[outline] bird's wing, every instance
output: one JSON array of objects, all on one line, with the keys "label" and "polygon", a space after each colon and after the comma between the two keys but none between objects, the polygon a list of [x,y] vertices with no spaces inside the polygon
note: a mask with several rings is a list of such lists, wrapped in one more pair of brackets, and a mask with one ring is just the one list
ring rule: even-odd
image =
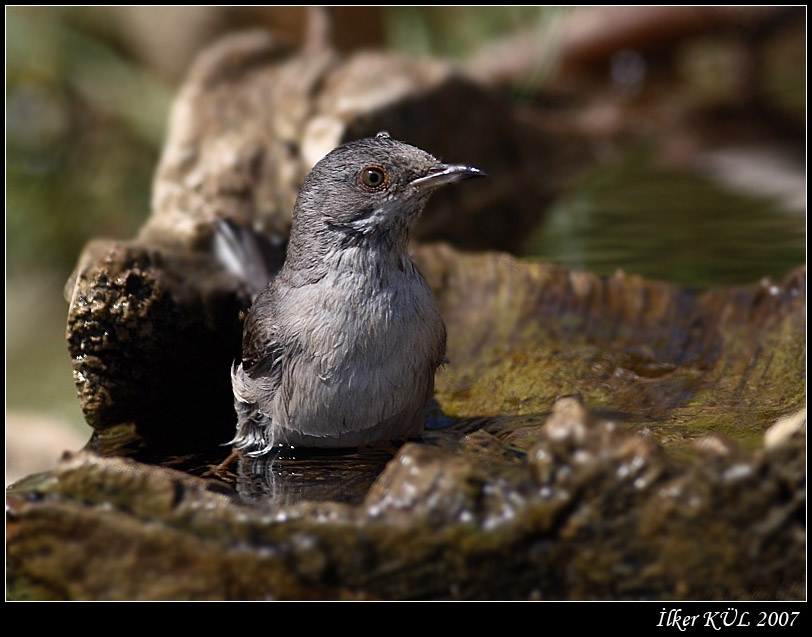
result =
[{"label": "bird's wing", "polygon": [[242,361],[244,369],[252,373],[262,373],[264,367],[253,372],[253,368],[263,365],[263,361],[268,358],[277,358],[275,350],[281,347],[277,341],[276,310],[277,293],[275,287],[272,283],[264,289],[256,298],[245,320],[243,327],[242,352]]},{"label": "bird's wing", "polygon": [[275,324],[274,302],[275,292],[270,285],[257,298],[246,319],[243,329],[243,344],[242,363],[232,366],[232,385],[235,401],[235,409],[238,418],[236,435],[232,442],[237,448],[250,449],[262,454],[273,445],[273,426],[272,405],[274,397],[279,390],[282,380],[282,363],[285,353],[284,348],[277,337],[278,329]]}]

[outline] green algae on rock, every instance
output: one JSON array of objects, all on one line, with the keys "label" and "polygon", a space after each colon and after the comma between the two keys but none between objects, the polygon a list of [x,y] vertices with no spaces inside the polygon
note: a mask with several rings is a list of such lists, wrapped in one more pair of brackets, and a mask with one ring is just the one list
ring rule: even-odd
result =
[{"label": "green algae on rock", "polygon": [[615,418],[652,431],[666,445],[678,444],[714,432],[730,435],[752,449],[759,445],[761,434],[774,420],[805,405],[805,266],[788,275],[782,283],[766,281],[750,286],[694,293],[620,272],[608,279],[544,263],[523,261],[505,254],[461,254],[441,245],[418,249],[417,262],[432,284],[449,326],[448,365],[437,374],[436,397],[446,415],[461,418],[480,416],[531,416],[545,413],[558,395],[580,393],[591,408],[614,414]]}]

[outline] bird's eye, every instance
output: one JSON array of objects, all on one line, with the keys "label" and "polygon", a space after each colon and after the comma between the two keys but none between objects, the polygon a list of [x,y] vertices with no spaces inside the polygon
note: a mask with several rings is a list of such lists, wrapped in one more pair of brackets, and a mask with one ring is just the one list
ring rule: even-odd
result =
[{"label": "bird's eye", "polygon": [[363,187],[369,190],[377,191],[382,189],[388,185],[389,181],[388,175],[384,169],[378,166],[367,166],[360,172],[360,182]]}]

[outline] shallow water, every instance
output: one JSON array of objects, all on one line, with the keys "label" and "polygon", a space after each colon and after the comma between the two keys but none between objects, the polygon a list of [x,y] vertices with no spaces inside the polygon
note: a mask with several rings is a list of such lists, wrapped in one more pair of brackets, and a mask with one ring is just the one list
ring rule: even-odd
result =
[{"label": "shallow water", "polygon": [[283,444],[262,458],[239,457],[235,487],[242,503],[264,506],[270,508],[307,501],[357,503],[362,501],[374,480],[392,458],[397,450],[397,446],[331,450],[325,449],[298,449]]},{"label": "shallow water", "polygon": [[[767,277],[779,279],[806,260],[806,225],[804,172],[790,174],[788,167],[754,163],[757,158],[744,155],[739,162],[705,161],[693,172],[656,166],[647,153],[637,152],[611,166],[592,169],[573,187],[570,194],[557,202],[526,243],[524,256],[558,263],[568,267],[609,276],[618,269],[690,288],[703,289],[753,283]],[[743,189],[747,184],[733,185],[732,181],[750,180],[753,190],[759,187],[763,195],[747,194]]]}]

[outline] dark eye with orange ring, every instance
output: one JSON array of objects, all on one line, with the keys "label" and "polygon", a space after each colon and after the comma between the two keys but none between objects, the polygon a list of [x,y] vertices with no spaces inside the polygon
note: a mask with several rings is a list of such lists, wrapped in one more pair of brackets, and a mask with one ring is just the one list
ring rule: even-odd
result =
[{"label": "dark eye with orange ring", "polygon": [[363,187],[369,190],[377,191],[382,189],[388,185],[389,181],[388,175],[384,169],[378,166],[366,166],[360,173],[360,182]]}]

